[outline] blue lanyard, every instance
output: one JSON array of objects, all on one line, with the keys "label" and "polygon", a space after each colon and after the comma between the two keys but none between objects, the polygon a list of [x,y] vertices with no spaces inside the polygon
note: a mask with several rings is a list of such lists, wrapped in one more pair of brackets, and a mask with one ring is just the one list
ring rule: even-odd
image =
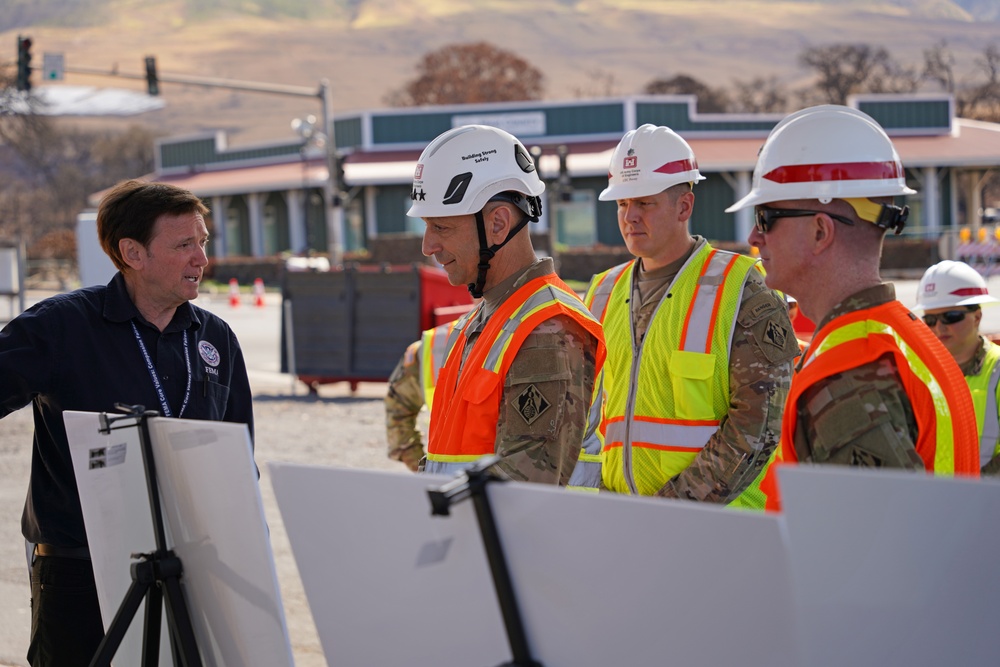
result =
[{"label": "blue lanyard", "polygon": [[[131,324],[140,350],[145,360],[151,379],[160,401],[164,417],[173,417],[171,409],[166,398],[164,390],[147,349],[133,320]],[[183,336],[184,355],[187,369],[187,383],[182,405],[177,417],[181,417],[189,402],[192,379],[192,371],[189,350],[188,334],[185,329]]]}]

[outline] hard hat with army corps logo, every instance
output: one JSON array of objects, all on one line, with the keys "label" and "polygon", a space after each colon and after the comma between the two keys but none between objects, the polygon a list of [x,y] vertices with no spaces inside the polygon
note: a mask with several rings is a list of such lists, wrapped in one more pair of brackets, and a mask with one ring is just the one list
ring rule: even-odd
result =
[{"label": "hard hat with army corps logo", "polygon": [[916,193],[906,185],[905,172],[898,154],[883,128],[872,118],[859,110],[839,105],[823,105],[804,109],[789,115],[773,128],[761,149],[754,171],[751,192],[728,208],[727,212],[778,201],[812,199],[828,202],[834,199],[851,199],[905,195]]},{"label": "hard hat with army corps logo", "polygon": [[601,201],[609,201],[652,196],[680,183],[695,183],[705,178],[700,174],[693,151],[684,139],[667,127],[645,124],[625,134],[613,153],[609,167],[609,186],[598,196]]},{"label": "hard hat with army corps logo", "polygon": [[422,152],[416,167],[411,195],[412,204],[406,215],[414,217],[435,217],[474,214],[482,210],[489,200],[502,193],[520,193],[524,197],[515,197],[513,202],[531,218],[536,219],[541,211],[539,196],[546,189],[539,177],[533,160],[519,140],[504,130],[484,125],[466,125],[447,131],[436,138]]},{"label": "hard hat with army corps logo", "polygon": [[989,295],[986,282],[978,271],[964,262],[949,260],[944,260],[928,268],[919,282],[915,311],[920,312],[942,308],[998,303],[998,299]]}]

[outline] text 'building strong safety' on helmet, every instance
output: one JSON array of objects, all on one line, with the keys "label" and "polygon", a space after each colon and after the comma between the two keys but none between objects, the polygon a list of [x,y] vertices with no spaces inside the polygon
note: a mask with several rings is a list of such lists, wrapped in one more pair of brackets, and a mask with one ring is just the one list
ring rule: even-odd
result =
[{"label": "text 'building strong safety' on helmet", "polygon": [[997,303],[999,299],[989,296],[985,279],[973,268],[964,262],[945,260],[929,267],[920,280],[917,293],[917,305],[915,309],[921,312],[943,308],[992,303]]},{"label": "text 'building strong safety' on helmet", "polygon": [[513,197],[515,203],[531,218],[536,219],[541,211],[539,197],[546,187],[539,177],[532,158],[519,140],[504,130],[484,125],[467,125],[444,132],[431,142],[423,151],[416,167],[411,195],[412,203],[407,215],[414,217],[437,217],[474,214],[480,212],[491,199],[502,193],[520,193],[524,198]]},{"label": "text 'building strong safety' on helmet", "polygon": [[611,201],[652,196],[680,183],[695,183],[705,178],[700,174],[693,151],[684,139],[667,127],[645,124],[625,134],[613,153],[609,167],[609,186],[598,196],[601,201]]},{"label": "text 'building strong safety' on helmet", "polygon": [[906,184],[903,165],[889,137],[873,118],[858,110],[838,105],[823,105],[805,109],[789,115],[773,128],[761,150],[754,171],[750,193],[725,210],[729,213],[752,206],[787,200],[816,199],[826,203],[833,199],[869,198],[915,194]]}]

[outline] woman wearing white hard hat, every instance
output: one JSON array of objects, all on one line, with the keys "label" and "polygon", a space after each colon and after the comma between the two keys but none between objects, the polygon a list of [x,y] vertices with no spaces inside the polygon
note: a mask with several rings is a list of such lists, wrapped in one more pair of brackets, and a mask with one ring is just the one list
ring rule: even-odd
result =
[{"label": "woman wearing white hard hat", "polygon": [[925,322],[954,358],[964,375],[971,391],[976,414],[977,427],[980,438],[980,461],[982,474],[1000,474],[1000,392],[1000,347],[980,334],[982,307],[997,304],[1000,300],[989,295],[985,280],[977,271],[964,262],[945,260],[928,268],[919,283],[916,310],[921,313]]}]

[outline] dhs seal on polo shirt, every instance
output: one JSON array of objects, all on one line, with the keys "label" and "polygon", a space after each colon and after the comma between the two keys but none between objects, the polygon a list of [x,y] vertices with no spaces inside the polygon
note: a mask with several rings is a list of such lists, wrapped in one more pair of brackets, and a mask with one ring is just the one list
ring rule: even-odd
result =
[{"label": "dhs seal on polo shirt", "polygon": [[218,376],[219,372],[217,368],[221,360],[219,352],[210,342],[202,340],[198,344],[198,350],[201,357],[208,366],[205,367],[205,372],[214,375]]}]

